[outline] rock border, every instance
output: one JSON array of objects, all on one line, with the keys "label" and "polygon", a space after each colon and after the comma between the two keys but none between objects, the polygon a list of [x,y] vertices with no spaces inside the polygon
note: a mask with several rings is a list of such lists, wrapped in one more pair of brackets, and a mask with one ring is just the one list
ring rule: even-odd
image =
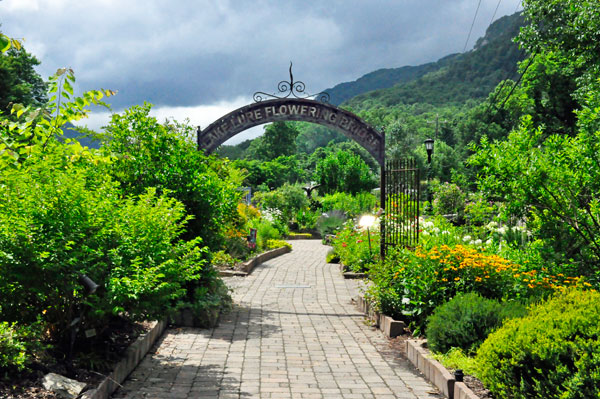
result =
[{"label": "rock border", "polygon": [[239,276],[245,277],[251,273],[254,268],[260,264],[265,262],[276,257],[290,252],[292,250],[286,246],[267,251],[263,253],[259,254],[253,258],[241,263],[236,266],[236,270],[220,270],[219,275],[224,277]]},{"label": "rock border", "polygon": [[153,325],[149,331],[137,339],[126,351],[124,358],[115,366],[113,371],[96,387],[85,392],[79,397],[83,399],[107,399],[121,384],[137,366],[165,330],[167,326],[167,320],[161,321],[154,321]]},{"label": "rock border", "polygon": [[406,325],[403,321],[399,321],[374,310],[371,304],[361,296],[356,299],[356,304],[360,311],[364,313],[374,326],[378,328],[389,338],[394,338],[403,334],[406,327]]},{"label": "rock border", "polygon": [[346,279],[364,279],[368,278],[366,273],[349,272],[345,272],[345,266],[341,263],[339,263],[340,272],[341,272],[345,280]]},{"label": "rock border", "polygon": [[416,367],[450,399],[480,399],[464,382],[457,382],[453,374],[448,371],[441,363],[429,357],[429,350],[423,346],[427,340],[407,340],[406,343],[407,356],[410,361]]},{"label": "rock border", "polygon": [[[424,374],[426,378],[438,388],[444,395],[450,399],[480,399],[464,382],[456,382],[454,375],[435,359],[430,358],[428,349],[423,346],[427,340],[406,340],[406,351],[408,359],[412,364]],[[389,338],[394,338],[402,334],[406,327],[404,322],[395,320],[374,310],[372,304],[366,300],[363,296],[358,296],[355,301],[356,305],[361,312],[365,314],[367,318]]]}]

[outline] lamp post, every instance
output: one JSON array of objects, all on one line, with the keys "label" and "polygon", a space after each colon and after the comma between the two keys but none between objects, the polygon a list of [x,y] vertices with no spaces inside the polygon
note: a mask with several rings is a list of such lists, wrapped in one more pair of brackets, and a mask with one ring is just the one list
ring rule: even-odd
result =
[{"label": "lamp post", "polygon": [[376,217],[372,215],[364,215],[360,218],[359,223],[358,222],[359,227],[366,227],[368,236],[369,246],[369,254],[370,256],[372,252],[371,243],[370,232],[369,228],[375,223],[376,219]]},{"label": "lamp post", "polygon": [[431,181],[431,163],[434,146],[434,140],[429,138],[424,141],[427,154],[428,158],[427,163],[428,163],[427,174],[427,199],[429,203],[429,207],[433,206],[432,205],[432,194],[430,185]]}]

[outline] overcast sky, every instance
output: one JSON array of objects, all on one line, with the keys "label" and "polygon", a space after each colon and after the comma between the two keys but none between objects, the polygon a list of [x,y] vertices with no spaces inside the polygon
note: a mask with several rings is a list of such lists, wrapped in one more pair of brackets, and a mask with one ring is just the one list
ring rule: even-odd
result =
[{"label": "overcast sky", "polygon": [[[79,91],[101,88],[118,90],[118,95],[109,99],[114,111],[146,101],[156,104],[154,114],[162,119],[171,116],[181,120],[187,117],[193,124],[205,127],[220,116],[252,101],[252,94],[257,91],[275,92],[278,81],[289,79],[288,64],[293,61],[294,78],[306,82],[308,92],[317,92],[342,82],[354,80],[374,70],[420,64],[436,60],[448,54],[463,51],[480,0],[264,0],[212,1],[152,0],[0,0],[0,29],[8,36],[25,39],[24,46],[42,62],[37,72],[45,79],[60,67],[69,66],[75,70]],[[519,0],[482,0],[466,50],[471,49],[477,38],[483,35],[491,21],[520,9]],[[90,127],[97,128],[106,123],[107,114],[98,114],[87,121]],[[247,136],[238,135],[236,142]]]}]

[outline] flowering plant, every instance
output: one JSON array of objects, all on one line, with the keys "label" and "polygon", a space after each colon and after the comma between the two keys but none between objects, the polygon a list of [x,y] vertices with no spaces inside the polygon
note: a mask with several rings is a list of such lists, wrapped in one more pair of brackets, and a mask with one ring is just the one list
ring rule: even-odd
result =
[{"label": "flowering plant", "polygon": [[460,244],[452,247],[445,245],[437,246],[427,249],[420,247],[413,251],[402,249],[392,252],[385,262],[371,268],[370,277],[374,284],[368,289],[368,294],[379,306],[382,312],[396,318],[411,322],[415,328],[422,328],[427,318],[435,308],[453,297],[460,292],[477,292],[483,297],[509,300],[536,297],[544,297],[559,288],[576,284],[580,279],[561,275],[551,275],[546,269],[536,270],[529,269],[528,265],[519,265],[497,255],[489,254]]},{"label": "flowering plant", "polygon": [[371,266],[379,260],[379,231],[360,229],[355,226],[353,221],[348,221],[342,230],[337,233],[332,244],[336,253],[340,258],[340,262],[348,269],[354,272],[364,272],[369,270]]}]

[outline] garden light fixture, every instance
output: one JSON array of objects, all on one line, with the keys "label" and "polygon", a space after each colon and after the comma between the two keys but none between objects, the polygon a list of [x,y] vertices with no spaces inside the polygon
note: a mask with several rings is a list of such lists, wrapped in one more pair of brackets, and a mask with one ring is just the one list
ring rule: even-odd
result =
[{"label": "garden light fixture", "polygon": [[377,218],[373,215],[372,215],[366,214],[368,215],[364,215],[359,219],[358,226],[361,227],[369,228],[370,227],[375,223],[376,219]]},{"label": "garden light fixture", "polygon": [[375,215],[370,215],[366,214],[368,215],[364,215],[359,219],[358,226],[360,227],[364,227],[368,230],[367,231],[369,246],[369,253],[370,255],[372,251],[371,244],[370,232],[369,228],[375,223],[376,219]]},{"label": "garden light fixture", "polygon": [[432,163],[431,162],[431,157],[433,153],[434,144],[434,140],[432,139],[426,139],[424,143],[425,143],[425,147],[427,152],[428,158],[428,164]]},{"label": "garden light fixture", "polygon": [[83,286],[87,294],[93,294],[99,287],[99,285],[97,284],[90,278],[86,275],[81,273],[78,273],[78,279],[79,283]]}]

